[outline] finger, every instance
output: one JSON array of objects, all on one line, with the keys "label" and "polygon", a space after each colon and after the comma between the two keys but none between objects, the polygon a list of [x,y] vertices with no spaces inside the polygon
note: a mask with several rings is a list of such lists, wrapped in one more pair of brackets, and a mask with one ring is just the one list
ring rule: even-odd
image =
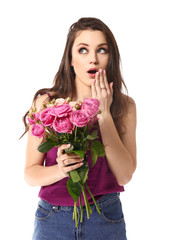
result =
[{"label": "finger", "polygon": [[107,78],[106,71],[105,69],[103,72],[104,80],[104,82],[107,92],[110,93],[110,89]]},{"label": "finger", "polygon": [[[61,162],[61,166],[64,167],[68,166],[65,164],[65,160],[62,160]],[[58,162],[58,164],[59,164],[59,163]]]},{"label": "finger", "polygon": [[63,154],[63,150],[69,148],[70,148],[71,144],[64,144],[60,146],[59,145],[57,155],[58,157]]},{"label": "finger", "polygon": [[99,76],[100,82],[100,87],[102,90],[106,88],[104,80],[104,73],[102,69],[99,70],[100,78]]},{"label": "finger", "polygon": [[80,157],[78,158],[71,158],[70,160],[70,158],[63,160],[63,161],[66,166],[73,165],[81,162],[85,159],[81,159]]},{"label": "finger", "polygon": [[65,172],[67,173],[73,170],[80,168],[83,164],[83,162],[79,162],[81,163],[78,163],[74,165],[70,166],[66,166],[64,169]]},{"label": "finger", "polygon": [[96,72],[96,77],[95,86],[97,93],[97,94],[99,97],[101,93],[100,84],[100,73],[98,72]]},{"label": "finger", "polygon": [[95,84],[96,80],[94,79],[91,86],[92,98],[97,98],[97,94]]},{"label": "finger", "polygon": [[62,154],[64,153],[60,154],[59,155],[56,160],[59,165],[59,162],[62,166],[75,163],[76,162],[82,161],[81,160],[80,156],[73,153],[67,154]]},{"label": "finger", "polygon": [[65,156],[66,160],[68,157],[69,159],[72,158],[80,158],[80,156],[72,152],[73,153],[66,153],[62,155]]}]

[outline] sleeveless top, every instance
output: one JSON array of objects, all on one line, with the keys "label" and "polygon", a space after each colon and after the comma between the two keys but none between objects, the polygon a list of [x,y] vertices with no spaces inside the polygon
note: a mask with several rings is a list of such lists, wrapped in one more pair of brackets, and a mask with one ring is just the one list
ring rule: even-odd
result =
[{"label": "sleeveless top", "polygon": [[[89,168],[89,172],[87,181],[86,181],[88,186],[95,198],[97,200],[104,195],[109,193],[120,192],[124,191],[124,187],[119,185],[116,180],[116,179],[110,170],[107,163],[106,157],[98,157],[96,164],[92,167],[90,166],[92,165],[91,156],[90,152],[88,152],[87,157]],[[50,203],[51,204],[59,206],[73,206],[74,202],[72,198],[68,192],[66,184],[68,177],[65,178],[51,185],[41,187],[39,194],[39,197],[44,200]],[[51,166],[57,164],[56,160],[57,156],[57,147],[53,147],[49,152],[47,152],[45,159],[45,166]],[[86,189],[86,194],[90,204],[93,203],[91,197],[87,191]],[[81,199],[83,206],[84,204],[85,206],[84,201],[82,194],[81,195]],[[100,129],[99,131],[99,138],[98,140],[102,142],[100,134]]]}]

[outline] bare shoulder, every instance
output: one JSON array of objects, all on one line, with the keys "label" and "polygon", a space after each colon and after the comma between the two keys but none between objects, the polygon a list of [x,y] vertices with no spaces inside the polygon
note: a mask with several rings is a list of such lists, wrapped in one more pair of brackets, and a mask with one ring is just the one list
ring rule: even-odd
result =
[{"label": "bare shoulder", "polygon": [[40,110],[44,103],[45,104],[49,102],[49,95],[48,94],[44,94],[42,95],[37,97],[34,101],[32,107],[36,108],[38,112]]},{"label": "bare shoulder", "polygon": [[123,98],[125,99],[127,106],[127,111],[124,118],[124,122],[126,119],[127,121],[132,118],[133,120],[136,119],[136,104],[134,100],[134,99],[129,96],[123,94]]},{"label": "bare shoulder", "polygon": [[123,123],[125,127],[124,133],[125,132],[122,138],[123,138],[123,141],[126,137],[130,141],[132,135],[134,137],[136,133],[137,118],[136,109],[136,105],[134,99],[126,95],[123,95],[124,99],[125,98],[127,106],[127,110],[126,113],[123,118]]}]

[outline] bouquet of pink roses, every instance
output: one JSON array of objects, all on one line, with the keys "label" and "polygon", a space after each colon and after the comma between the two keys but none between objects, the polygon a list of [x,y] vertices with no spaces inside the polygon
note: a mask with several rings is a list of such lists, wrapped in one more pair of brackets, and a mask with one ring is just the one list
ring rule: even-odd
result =
[{"label": "bouquet of pink roses", "polygon": [[76,226],[78,226],[77,203],[79,198],[79,202],[81,211],[81,223],[83,220],[83,207],[81,201],[81,192],[84,198],[87,214],[87,218],[89,218],[91,213],[91,208],[87,199],[85,189],[86,189],[92,198],[95,204],[97,210],[100,214],[100,211],[94,198],[86,182],[88,175],[89,169],[87,159],[87,151],[91,151],[92,167],[94,166],[97,160],[98,156],[104,156],[105,154],[103,146],[97,139],[98,137],[98,132],[94,124],[97,119],[97,115],[100,113],[99,106],[99,100],[92,98],[87,98],[82,102],[75,103],[71,102],[70,98],[64,99],[61,98],[56,100],[54,99],[47,104],[43,105],[40,111],[31,108],[27,117],[29,124],[33,126],[31,130],[32,135],[40,138],[43,137],[44,141],[39,145],[38,150],[43,153],[48,152],[51,148],[70,143],[71,147],[63,151],[68,154],[73,153],[78,155],[82,158],[84,158],[83,165],[79,168],[70,172],[69,175],[70,177],[67,182],[67,188],[69,193],[74,200],[74,204],[73,219],[75,220]]}]

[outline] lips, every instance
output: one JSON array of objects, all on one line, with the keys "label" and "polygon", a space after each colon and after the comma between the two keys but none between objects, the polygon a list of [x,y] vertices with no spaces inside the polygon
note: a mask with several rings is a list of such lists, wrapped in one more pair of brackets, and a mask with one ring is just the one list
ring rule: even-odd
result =
[{"label": "lips", "polygon": [[87,71],[87,72],[91,78],[94,78],[96,73],[98,70],[97,68],[92,68]]},{"label": "lips", "polygon": [[95,68],[92,68],[87,71],[87,72],[91,74],[94,74],[99,70]]}]

